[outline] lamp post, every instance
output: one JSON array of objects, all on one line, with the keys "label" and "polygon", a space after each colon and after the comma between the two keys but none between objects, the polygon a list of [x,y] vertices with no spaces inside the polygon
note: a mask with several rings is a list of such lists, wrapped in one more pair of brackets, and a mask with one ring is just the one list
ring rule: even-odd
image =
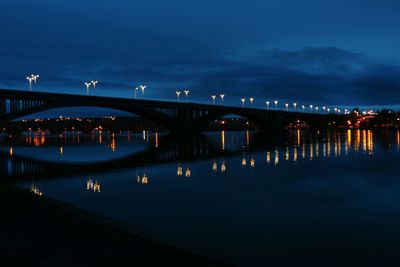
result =
[{"label": "lamp post", "polygon": [[266,101],[266,104],[268,111],[269,109],[270,102],[268,101]]},{"label": "lamp post", "polygon": [[325,106],[324,106],[322,107],[325,114],[326,108]]},{"label": "lamp post", "polygon": [[319,106],[315,107],[316,113],[318,113],[319,107],[317,107]]},{"label": "lamp post", "polygon": [[302,111],[305,112],[305,105],[302,105]]},{"label": "lamp post", "polygon": [[225,101],[224,100],[225,95],[224,94],[220,94],[221,102]]},{"label": "lamp post", "polygon": [[242,106],[244,108],[245,101],[246,99],[245,98],[241,98]]},{"label": "lamp post", "polygon": [[313,110],[313,105],[309,105],[310,111],[311,113]]},{"label": "lamp post", "polygon": [[215,105],[215,103],[216,95],[211,95],[213,105]]},{"label": "lamp post", "polygon": [[185,97],[187,100],[188,96],[188,95],[190,91],[188,90],[184,90]]},{"label": "lamp post", "polygon": [[178,90],[176,91],[177,99],[178,103],[180,100],[180,96],[181,92],[182,91]]},{"label": "lamp post", "polygon": [[335,115],[336,114],[338,109],[335,107],[334,110]]},{"label": "lamp post", "polygon": [[94,96],[96,92],[97,91],[95,91],[97,83],[99,82],[95,80],[94,80],[91,81],[94,91]]},{"label": "lamp post", "polygon": [[287,112],[288,112],[288,108],[289,104],[287,103],[285,103],[285,107]]},{"label": "lamp post", "polygon": [[253,106],[254,98],[252,97],[249,98],[251,105],[252,106]]},{"label": "lamp post", "polygon": [[84,83],[86,87],[86,95],[89,95],[89,88],[91,84],[90,82],[86,82]]},{"label": "lamp post", "polygon": [[293,103],[294,111],[297,111],[297,103],[295,103],[297,102]]},{"label": "lamp post", "polygon": [[28,77],[25,78],[28,80],[29,84],[29,90],[31,93],[32,89],[32,84],[33,78],[28,76]]},{"label": "lamp post", "polygon": [[146,85],[141,85],[139,86],[142,92],[142,96],[144,97],[144,93],[146,88]]},{"label": "lamp post", "polygon": [[327,113],[330,113],[330,108],[327,108]]},{"label": "lamp post", "polygon": [[278,101],[276,100],[274,101],[275,107],[277,110],[278,108]]},{"label": "lamp post", "polygon": [[39,75],[35,74],[37,75],[33,74],[31,76],[33,79],[35,86],[37,81],[37,80],[39,77]]},{"label": "lamp post", "polygon": [[139,89],[139,88],[137,85],[134,90],[134,99],[137,99],[137,92]]}]

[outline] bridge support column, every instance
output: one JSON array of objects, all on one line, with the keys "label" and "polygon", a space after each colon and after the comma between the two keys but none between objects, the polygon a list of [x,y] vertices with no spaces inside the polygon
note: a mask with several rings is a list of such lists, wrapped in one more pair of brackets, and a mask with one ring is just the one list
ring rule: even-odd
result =
[{"label": "bridge support column", "polygon": [[7,101],[4,99],[0,99],[0,115],[2,115],[6,114],[7,110]]}]

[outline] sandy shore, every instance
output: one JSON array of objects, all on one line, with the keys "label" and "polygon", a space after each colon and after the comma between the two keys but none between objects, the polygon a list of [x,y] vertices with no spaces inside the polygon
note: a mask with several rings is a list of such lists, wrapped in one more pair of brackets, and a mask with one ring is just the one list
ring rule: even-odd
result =
[{"label": "sandy shore", "polygon": [[71,207],[55,201],[36,196],[25,190],[16,188],[6,183],[0,182],[0,208],[1,214],[0,225],[1,229],[0,248],[0,266],[223,266],[223,264],[200,256],[194,255],[160,243],[142,238],[111,225],[104,220],[98,219]]}]

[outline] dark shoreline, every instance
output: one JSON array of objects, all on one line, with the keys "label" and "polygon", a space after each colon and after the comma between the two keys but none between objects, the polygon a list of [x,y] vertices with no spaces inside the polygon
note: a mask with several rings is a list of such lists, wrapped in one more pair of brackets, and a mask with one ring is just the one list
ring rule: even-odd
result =
[{"label": "dark shoreline", "polygon": [[189,253],[178,249],[140,236],[126,231],[116,223],[56,201],[42,197],[36,196],[26,190],[20,189],[4,181],[0,185],[0,207],[2,215],[0,222],[1,232],[0,255],[0,266],[227,266],[227,265],[207,258]]}]

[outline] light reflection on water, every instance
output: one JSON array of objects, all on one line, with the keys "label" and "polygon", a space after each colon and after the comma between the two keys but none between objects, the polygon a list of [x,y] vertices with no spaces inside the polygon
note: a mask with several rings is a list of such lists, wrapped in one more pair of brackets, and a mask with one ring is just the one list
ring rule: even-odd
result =
[{"label": "light reflection on water", "polygon": [[[207,133],[208,142],[216,148],[198,156],[193,151],[193,144],[177,148],[174,153],[183,155],[161,163],[154,161],[146,165],[56,179],[35,180],[35,189],[47,196],[122,222],[136,229],[143,229],[148,236],[195,252],[247,266],[265,265],[272,262],[284,262],[313,258],[316,254],[328,257],[330,253],[359,255],[365,255],[365,249],[380,244],[380,254],[399,248],[400,232],[398,228],[400,221],[400,182],[398,178],[398,165],[400,161],[400,131],[347,130],[312,133],[296,130],[284,134],[278,138],[249,132],[225,132]],[[164,140],[155,135],[146,135],[139,137],[152,148],[162,149]],[[116,151],[125,145],[119,135],[100,139],[95,136],[93,142],[103,146],[104,139],[114,140]],[[33,184],[29,182],[22,185],[28,188]],[[64,144],[66,151],[69,144]],[[19,145],[13,144],[14,149]]]}]

